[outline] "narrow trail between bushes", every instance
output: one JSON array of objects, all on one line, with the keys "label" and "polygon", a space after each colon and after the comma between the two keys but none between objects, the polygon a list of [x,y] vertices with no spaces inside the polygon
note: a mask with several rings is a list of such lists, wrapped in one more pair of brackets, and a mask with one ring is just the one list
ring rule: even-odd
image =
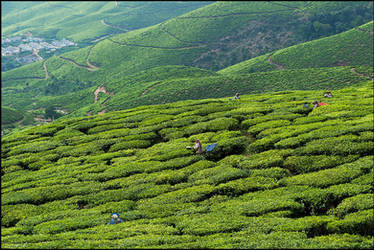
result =
[{"label": "narrow trail between bushes", "polygon": [[115,25],[105,22],[105,21],[104,19],[101,19],[101,23],[106,26],[117,29],[127,32],[131,30],[129,30]]},{"label": "narrow trail between bushes", "polygon": [[22,80],[33,79],[46,80],[50,77],[49,76],[46,64],[46,60],[44,60],[43,65],[43,69],[45,73],[45,76],[43,77],[34,77],[32,76],[18,77],[1,80],[1,82],[9,81],[14,80]]},{"label": "narrow trail between bushes", "polygon": [[153,88],[161,83],[161,81],[156,83],[155,83],[145,89],[139,96],[139,97],[143,96],[147,93]]},{"label": "narrow trail between bushes", "polygon": [[100,67],[96,67],[98,66],[92,64],[89,60],[89,58],[91,54],[92,50],[94,47],[93,45],[89,50],[89,51],[86,58],[86,62],[88,66],[92,69],[94,69],[91,71],[94,71],[100,69]]},{"label": "narrow trail between bushes", "polygon": [[351,68],[351,72],[359,76],[369,78],[372,80],[374,80],[374,78],[370,76],[366,75],[363,74],[356,71],[355,70],[354,68]]},{"label": "narrow trail between bushes", "polygon": [[176,36],[177,35],[171,33],[167,30],[165,28],[161,23],[160,26],[161,30],[174,38],[179,41],[184,43],[188,43],[200,45],[207,45],[207,43],[201,42],[194,42],[182,40]]},{"label": "narrow trail between bushes", "polygon": [[89,51],[87,55],[86,60],[87,65],[83,65],[76,62],[72,59],[60,56],[57,57],[64,60],[65,60],[72,63],[74,65],[78,67],[86,69],[92,72],[100,69],[101,68],[94,65],[89,61],[89,57],[93,48],[93,46],[92,46]]},{"label": "narrow trail between bushes", "polygon": [[190,19],[207,18],[216,18],[232,16],[247,15],[251,15],[255,14],[259,15],[264,14],[271,14],[278,13],[282,12],[289,11],[288,9],[284,10],[271,11],[253,12],[241,12],[224,14],[220,15],[208,16],[192,16],[176,17],[176,19]]},{"label": "narrow trail between bushes", "polygon": [[176,47],[165,47],[157,46],[143,45],[131,44],[121,43],[111,40],[113,39],[108,38],[107,40],[111,41],[111,42],[119,45],[120,46],[136,47],[151,48],[159,49],[174,50],[181,50],[185,49],[198,48],[205,47],[206,45],[186,46]]},{"label": "narrow trail between bushes", "polygon": [[60,56],[57,57],[64,60],[65,60],[72,63],[74,65],[78,67],[86,69],[90,71],[94,71],[97,69],[94,69],[88,66],[80,64],[76,62],[72,59]]},{"label": "narrow trail between bushes", "polygon": [[44,80],[46,80],[50,77],[49,76],[46,64],[46,59],[43,63],[43,67],[45,72],[45,76]]}]

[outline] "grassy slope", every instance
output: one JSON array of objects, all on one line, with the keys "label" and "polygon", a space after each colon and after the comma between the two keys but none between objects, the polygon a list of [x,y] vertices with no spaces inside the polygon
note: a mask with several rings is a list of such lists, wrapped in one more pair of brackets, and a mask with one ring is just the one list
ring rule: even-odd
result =
[{"label": "grassy slope", "polygon": [[18,121],[22,119],[23,118],[23,114],[17,110],[7,107],[3,107],[2,105],[1,110],[1,116],[2,124],[10,124]]},{"label": "grassy slope", "polygon": [[[243,95],[241,100],[213,99],[182,101],[169,104],[146,106],[89,117],[67,119],[2,137],[1,163],[2,177],[2,248],[136,248],[298,248],[371,248],[373,239],[373,110],[373,87],[370,81],[354,87],[333,91],[334,98],[325,100],[321,90],[299,91],[284,91],[265,94]],[[193,144],[196,138],[202,139],[204,147],[211,143],[219,143],[213,154],[196,155],[184,147]],[[118,212],[125,223],[117,225],[107,225],[111,212]],[[316,99],[330,104],[312,111],[310,102]],[[309,103],[308,110],[301,107],[305,101]]]},{"label": "grassy slope", "polygon": [[[208,2],[183,2],[185,3],[171,2],[162,4],[155,2],[117,2],[117,6],[114,2],[77,2],[71,1],[69,2],[46,2],[23,3],[2,2],[2,35],[10,36],[31,31],[34,36],[64,38],[68,38],[78,42],[88,42],[100,37],[153,25],[210,3]],[[102,24],[101,20],[110,25]]]}]

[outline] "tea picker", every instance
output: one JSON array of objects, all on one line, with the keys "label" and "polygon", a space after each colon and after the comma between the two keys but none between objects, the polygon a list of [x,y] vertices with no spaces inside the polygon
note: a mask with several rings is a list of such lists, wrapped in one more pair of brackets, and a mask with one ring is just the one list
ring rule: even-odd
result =
[{"label": "tea picker", "polygon": [[110,224],[117,224],[121,222],[123,222],[123,220],[119,218],[119,214],[115,213],[112,213],[111,215],[111,219],[109,223]]}]

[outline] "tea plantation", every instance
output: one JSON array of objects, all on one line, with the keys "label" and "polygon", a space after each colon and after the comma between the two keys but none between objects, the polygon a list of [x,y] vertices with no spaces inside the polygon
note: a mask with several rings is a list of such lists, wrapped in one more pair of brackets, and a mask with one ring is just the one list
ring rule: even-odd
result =
[{"label": "tea plantation", "polygon": [[[324,98],[321,90],[292,90],[262,94],[243,95],[240,100],[233,100],[229,97],[214,99],[193,100],[139,107],[98,115],[57,120],[52,123],[10,134],[2,138],[1,149],[1,248],[88,248],[297,248],[373,248],[374,232],[373,178],[374,172],[373,81],[366,81],[333,92],[333,98]],[[217,143],[217,148],[199,155],[185,147],[193,146],[196,139],[201,139],[204,149],[208,144]],[[118,212],[123,222],[116,225],[108,224],[112,212]],[[325,101],[329,105],[311,109],[313,100]],[[305,102],[309,104],[308,108],[302,107]]]}]

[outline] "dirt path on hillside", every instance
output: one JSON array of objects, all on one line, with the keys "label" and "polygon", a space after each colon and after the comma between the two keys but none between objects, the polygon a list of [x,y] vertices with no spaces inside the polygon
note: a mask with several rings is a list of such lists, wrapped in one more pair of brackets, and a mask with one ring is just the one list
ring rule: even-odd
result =
[{"label": "dirt path on hillside", "polygon": [[271,11],[255,12],[241,12],[225,14],[220,15],[208,16],[190,16],[180,17],[176,17],[176,19],[185,19],[210,18],[215,18],[231,16],[245,15],[260,14],[270,14],[278,13],[282,12],[289,11],[288,9],[284,10]]},{"label": "dirt path on hillside", "polygon": [[138,47],[149,48],[161,49],[178,50],[189,49],[194,48],[198,48],[206,46],[206,45],[187,46],[175,47],[170,47],[152,46],[147,45],[129,44],[125,44],[114,41],[111,38],[106,39],[114,43],[119,45],[120,46]]},{"label": "dirt path on hillside", "polygon": [[106,38],[107,37],[112,36],[110,34],[108,35],[104,35],[92,41],[91,42],[91,43],[95,43]]},{"label": "dirt path on hillside", "polygon": [[76,66],[82,68],[86,69],[92,72],[93,71],[95,71],[99,69],[100,68],[94,65],[89,62],[88,58],[93,47],[89,50],[89,52],[86,58],[86,61],[88,65],[83,65],[76,62],[72,59],[60,56],[56,56],[59,58],[67,61],[70,62]]},{"label": "dirt path on hillside", "polygon": [[[114,92],[108,92],[105,86],[99,86],[94,92],[94,102],[95,104],[98,100],[98,95],[100,92],[104,93],[109,94],[109,98],[108,96],[101,104],[101,107],[105,108],[105,104],[110,98],[114,96]],[[99,112],[98,113],[98,114],[102,114],[106,112],[106,109],[104,109]],[[88,112],[87,115],[90,116],[92,115],[91,112]]]},{"label": "dirt path on hillside", "polygon": [[365,30],[360,28],[354,28],[357,30],[363,32],[368,33],[372,35],[374,34],[374,31]]},{"label": "dirt path on hillside", "polygon": [[371,79],[372,80],[374,80],[374,78],[370,76],[366,75],[363,74],[356,71],[355,70],[354,68],[351,68],[351,72],[359,76]]},{"label": "dirt path on hillside", "polygon": [[103,25],[107,26],[112,28],[119,29],[126,32],[130,31],[130,30],[123,28],[122,28],[118,26],[116,26],[112,24],[106,23],[104,19],[102,19],[101,22]]},{"label": "dirt path on hillside", "polygon": [[46,64],[46,59],[43,63],[43,67],[45,72],[45,76],[44,80],[46,80],[50,77],[49,76]]},{"label": "dirt path on hillside", "polygon": [[89,50],[89,51],[86,58],[86,62],[88,66],[93,70],[91,71],[95,71],[99,69],[101,68],[97,66],[92,64],[89,60],[89,58],[91,54],[91,52],[94,47],[93,45]]},{"label": "dirt path on hillside", "polygon": [[161,83],[161,81],[156,83],[155,83],[145,89],[139,96],[139,97],[143,96],[147,93],[153,88]]},{"label": "dirt path on hillside", "polygon": [[78,67],[86,69],[90,71],[94,71],[97,69],[94,69],[88,66],[80,64],[69,58],[64,57],[60,56],[57,57],[64,60],[65,60],[72,63],[73,64]]},{"label": "dirt path on hillside", "polygon": [[3,80],[2,78],[1,82],[3,82],[13,80],[22,80],[33,79],[46,80],[50,77],[49,76],[46,64],[46,59],[43,63],[43,68],[45,72],[45,77],[19,77],[11,78]]},{"label": "dirt path on hillside", "polygon": [[269,1],[270,4],[281,6],[286,7],[290,9],[295,9],[301,11],[303,11],[297,7],[291,6],[283,3],[277,2]]},{"label": "dirt path on hillside", "polygon": [[272,56],[271,54],[267,60],[271,65],[275,65],[278,69],[282,70],[285,68],[281,65],[277,64],[273,62],[271,58],[272,58]]},{"label": "dirt path on hillside", "polygon": [[199,45],[207,45],[207,43],[201,42],[193,42],[182,40],[176,36],[177,35],[171,33],[167,30],[165,28],[161,23],[160,26],[161,30],[174,38],[179,41],[185,43],[189,43]]}]

